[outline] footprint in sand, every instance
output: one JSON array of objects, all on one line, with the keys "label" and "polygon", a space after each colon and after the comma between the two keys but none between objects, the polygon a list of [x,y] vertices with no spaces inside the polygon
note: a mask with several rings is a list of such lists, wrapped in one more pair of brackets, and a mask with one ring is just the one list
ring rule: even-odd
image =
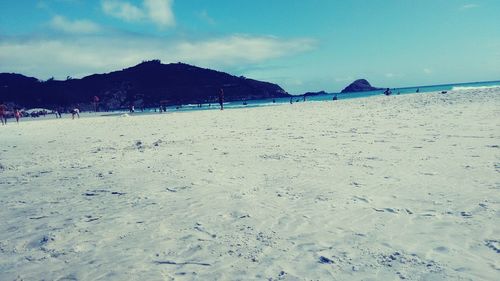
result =
[{"label": "footprint in sand", "polygon": [[496,252],[500,254],[500,241],[496,240],[486,240],[484,241],[486,246]]},{"label": "footprint in sand", "polygon": [[177,187],[170,187],[166,188],[167,191],[172,192],[176,192],[185,190],[190,188],[190,186],[179,186]]},{"label": "footprint in sand", "polygon": [[86,192],[88,193],[84,193],[83,195],[88,197],[97,196],[97,194],[96,193]]},{"label": "footprint in sand", "polygon": [[389,208],[383,208],[381,209],[375,208],[372,209],[378,212],[387,212],[396,214],[399,213],[399,209]]},{"label": "footprint in sand", "polygon": [[460,212],[460,215],[465,218],[471,218],[472,216],[473,215],[469,212],[464,211]]},{"label": "footprint in sand", "polygon": [[319,259],[319,263],[326,264],[333,264],[334,262],[333,260],[323,256],[320,256]]},{"label": "footprint in sand", "polygon": [[48,234],[35,238],[34,240],[27,244],[27,247],[31,249],[38,248],[42,247],[55,240],[54,236],[49,234]]},{"label": "footprint in sand", "polygon": [[357,196],[353,196],[353,200],[356,201],[361,201],[367,203],[371,202],[368,200],[370,199],[367,199],[363,197]]},{"label": "footprint in sand", "polygon": [[449,249],[448,248],[443,246],[438,246],[440,247],[437,247],[433,249],[435,252],[444,253],[448,253],[449,251]]},{"label": "footprint in sand", "polygon": [[194,229],[198,231],[206,234],[213,238],[215,238],[218,236],[216,235],[211,233],[205,230],[201,224],[200,223],[196,223],[196,224],[194,228]]}]

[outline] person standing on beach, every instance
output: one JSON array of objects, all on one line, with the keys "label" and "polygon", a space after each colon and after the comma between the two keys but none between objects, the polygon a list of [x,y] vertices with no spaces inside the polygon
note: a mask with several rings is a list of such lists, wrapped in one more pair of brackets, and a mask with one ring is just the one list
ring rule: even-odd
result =
[{"label": "person standing on beach", "polygon": [[6,116],[7,112],[5,111],[7,111],[7,107],[1,102],[0,103],[0,118],[2,125],[6,125],[7,124],[7,120]]},{"label": "person standing on beach", "polygon": [[14,113],[16,120],[17,123],[19,123],[19,120],[21,116],[19,109],[15,109],[15,113]]},{"label": "person standing on beach", "polygon": [[98,112],[98,108],[99,102],[100,100],[98,96],[94,96],[93,99],[93,100],[94,112]]},{"label": "person standing on beach", "polygon": [[71,111],[72,115],[72,119],[76,118],[75,117],[76,114],[78,118],[80,117],[79,114],[80,112],[78,108],[75,108]]},{"label": "person standing on beach", "polygon": [[222,88],[221,87],[219,94],[219,99],[220,109],[223,110],[224,96],[224,92]]}]

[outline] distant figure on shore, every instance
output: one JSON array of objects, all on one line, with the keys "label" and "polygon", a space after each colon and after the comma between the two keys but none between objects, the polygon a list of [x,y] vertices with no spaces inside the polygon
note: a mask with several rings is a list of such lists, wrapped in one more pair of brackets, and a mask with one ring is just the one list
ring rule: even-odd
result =
[{"label": "distant figure on shore", "polygon": [[294,103],[293,102],[292,97],[290,97],[290,104]]},{"label": "distant figure on shore", "polygon": [[274,103],[277,101],[274,99],[271,101]]},{"label": "distant figure on shore", "polygon": [[159,111],[160,113],[168,111],[167,110],[167,104],[170,102],[167,100],[160,100],[159,105]]},{"label": "distant figure on shore", "polygon": [[20,109],[15,109],[15,111],[14,115],[16,119],[16,122],[19,123],[19,120],[21,116],[21,114],[19,110]]},{"label": "distant figure on shore", "polygon": [[338,100],[338,98],[336,94],[335,94],[332,99],[333,101]]},{"label": "distant figure on shore", "polygon": [[100,100],[98,96],[94,96],[93,98],[93,102],[92,100],[93,104],[95,113],[96,112],[98,112],[99,106],[99,102]]},{"label": "distant figure on shore", "polygon": [[134,105],[130,105],[129,110],[130,113],[134,113],[135,111],[135,106]]},{"label": "distant figure on shore", "polygon": [[416,93],[419,93],[420,91],[419,87],[418,89],[417,87]]},{"label": "distant figure on shore", "polygon": [[303,100],[305,103],[306,99],[306,95],[303,96]]},{"label": "distant figure on shore", "polygon": [[80,110],[77,108],[75,108],[71,111],[72,117],[72,119],[74,119],[76,114],[77,118],[78,118],[80,117],[79,112],[80,114]]},{"label": "distant figure on shore", "polygon": [[400,95],[400,91],[398,91],[397,95]]},{"label": "distant figure on shore", "polygon": [[391,90],[388,88],[384,91],[384,93],[387,97],[388,96],[392,94]]},{"label": "distant figure on shore", "polygon": [[2,125],[6,125],[7,124],[7,120],[6,116],[7,112],[5,111],[7,111],[7,107],[1,102],[0,103],[0,118]]},{"label": "distant figure on shore", "polygon": [[56,118],[62,118],[62,113],[63,109],[60,107],[59,107],[55,109],[54,112],[56,116]]},{"label": "distant figure on shore", "polygon": [[224,92],[222,88],[221,87],[219,94],[219,99],[220,109],[223,110],[224,96]]}]

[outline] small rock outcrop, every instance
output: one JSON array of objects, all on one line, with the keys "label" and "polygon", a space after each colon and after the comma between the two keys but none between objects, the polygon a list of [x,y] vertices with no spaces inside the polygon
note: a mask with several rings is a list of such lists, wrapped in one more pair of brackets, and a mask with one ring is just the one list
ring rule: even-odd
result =
[{"label": "small rock outcrop", "polygon": [[324,95],[328,94],[324,91],[320,91],[318,92],[307,92],[302,96],[313,96]]},{"label": "small rock outcrop", "polygon": [[370,84],[367,80],[363,79],[359,79],[355,81],[342,90],[341,93],[348,93],[361,92],[370,91],[379,90],[382,88],[377,88],[370,85]]}]

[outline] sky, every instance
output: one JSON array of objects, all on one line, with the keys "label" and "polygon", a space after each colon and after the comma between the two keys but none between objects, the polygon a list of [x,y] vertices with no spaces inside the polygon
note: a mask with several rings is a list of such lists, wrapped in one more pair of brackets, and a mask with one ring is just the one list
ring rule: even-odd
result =
[{"label": "sky", "polygon": [[293,95],[311,91],[338,92],[355,79],[363,78],[380,87],[397,87],[480,81],[500,80],[500,0],[214,0],[19,0],[13,1],[1,0],[0,8],[0,72],[19,73],[43,80],[53,77],[57,79],[80,78],[93,73],[104,73],[129,67],[146,60],[159,59],[164,63],[182,62],[226,72],[236,75],[276,83]]}]

